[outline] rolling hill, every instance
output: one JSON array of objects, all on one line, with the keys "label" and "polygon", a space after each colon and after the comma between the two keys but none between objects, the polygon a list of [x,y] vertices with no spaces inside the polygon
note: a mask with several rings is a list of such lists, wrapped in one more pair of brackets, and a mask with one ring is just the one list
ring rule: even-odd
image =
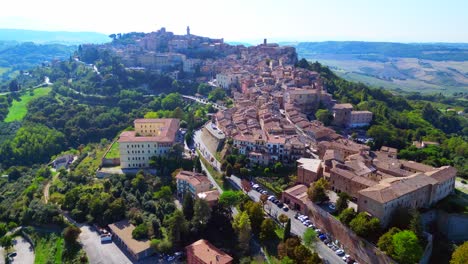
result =
[{"label": "rolling hill", "polygon": [[359,81],[374,86],[405,92],[437,93],[450,94],[461,92],[468,93],[468,44],[464,43],[410,43],[368,42],[348,41],[340,42],[331,41],[327,42],[307,42],[291,43],[296,47],[299,57],[303,57],[311,61],[318,61],[332,68],[339,76],[352,81]]}]

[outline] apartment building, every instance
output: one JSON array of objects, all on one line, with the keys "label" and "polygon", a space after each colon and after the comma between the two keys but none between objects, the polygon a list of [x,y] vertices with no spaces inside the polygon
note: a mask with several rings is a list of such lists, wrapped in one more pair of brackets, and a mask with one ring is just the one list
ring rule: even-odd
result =
[{"label": "apartment building", "polygon": [[168,154],[175,143],[179,128],[179,119],[136,119],[134,122],[135,131],[123,131],[119,138],[120,165],[122,169],[139,168],[145,168],[149,167],[149,162],[152,156],[163,156]]},{"label": "apartment building", "polygon": [[195,198],[201,193],[209,192],[211,188],[211,183],[209,179],[204,175],[199,173],[188,171],[181,171],[176,175],[176,179],[177,193],[181,198],[184,194],[189,193]]}]

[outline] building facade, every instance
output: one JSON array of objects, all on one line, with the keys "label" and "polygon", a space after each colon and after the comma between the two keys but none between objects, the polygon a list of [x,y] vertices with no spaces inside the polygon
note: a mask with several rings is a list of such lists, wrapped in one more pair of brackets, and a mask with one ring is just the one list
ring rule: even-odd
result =
[{"label": "building facade", "polygon": [[204,175],[199,173],[188,171],[181,171],[176,175],[177,193],[181,197],[185,194],[190,193],[195,199],[198,195],[198,194],[210,191],[211,187],[211,183],[209,179]]},{"label": "building facade", "polygon": [[302,184],[309,186],[310,186],[310,184],[314,182],[323,176],[323,172],[322,163],[320,159],[312,159],[302,158],[297,160],[297,178],[296,182]]},{"label": "building facade", "polygon": [[119,142],[120,162],[122,169],[143,168],[149,167],[149,163],[152,156],[164,156],[168,154],[176,142],[176,139],[179,128],[179,119],[137,119],[134,121],[135,131],[126,131],[122,132],[118,141]]}]

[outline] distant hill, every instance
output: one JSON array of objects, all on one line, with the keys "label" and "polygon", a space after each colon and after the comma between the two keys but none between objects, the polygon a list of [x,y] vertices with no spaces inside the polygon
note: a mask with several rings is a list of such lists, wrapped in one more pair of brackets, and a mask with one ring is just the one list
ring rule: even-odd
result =
[{"label": "distant hill", "polygon": [[101,33],[93,32],[77,32],[55,31],[38,31],[34,30],[12,29],[0,29],[0,40],[6,41],[29,42],[40,43],[38,44],[50,43],[70,45],[76,45],[86,43],[102,43],[109,42],[110,38],[106,35]]},{"label": "distant hill", "polygon": [[18,74],[20,70],[27,70],[44,62],[56,59],[65,60],[71,56],[77,48],[77,46],[73,46],[58,44],[37,44],[30,42],[21,43],[10,41],[0,41],[0,82],[10,79]]},{"label": "distant hill", "polygon": [[325,42],[309,42],[287,43],[296,47],[299,56],[313,61],[318,61],[328,66],[340,76],[349,80],[362,82],[370,85],[383,87],[389,89],[407,92],[438,93],[450,94],[456,92],[468,92],[468,43],[401,43],[379,42],[343,41],[329,41]]}]

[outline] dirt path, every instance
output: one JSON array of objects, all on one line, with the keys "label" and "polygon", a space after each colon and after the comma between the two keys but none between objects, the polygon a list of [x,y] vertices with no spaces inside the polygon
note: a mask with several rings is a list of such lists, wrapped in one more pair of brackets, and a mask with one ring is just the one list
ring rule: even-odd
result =
[{"label": "dirt path", "polygon": [[44,198],[44,202],[47,204],[49,200],[49,193],[50,195],[49,191],[51,184],[51,183],[59,177],[60,173],[58,173],[54,176],[53,176],[52,180],[48,181],[44,188],[43,194]]}]

